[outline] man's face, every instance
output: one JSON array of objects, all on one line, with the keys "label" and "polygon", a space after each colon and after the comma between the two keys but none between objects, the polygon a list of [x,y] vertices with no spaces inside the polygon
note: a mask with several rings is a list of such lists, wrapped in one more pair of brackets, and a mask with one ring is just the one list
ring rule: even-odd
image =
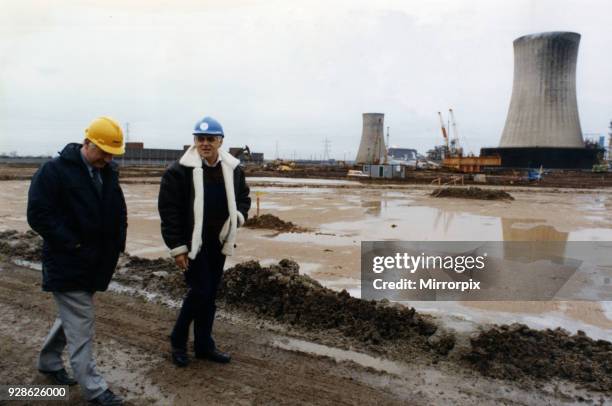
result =
[{"label": "man's face", "polygon": [[223,140],[221,136],[207,135],[199,135],[194,137],[194,141],[198,151],[200,155],[203,159],[214,159],[217,157],[219,148],[222,146]]},{"label": "man's face", "polygon": [[83,152],[85,157],[91,166],[95,168],[100,169],[104,168],[107,164],[111,162],[113,158],[113,155],[106,152],[99,148],[94,144],[90,141],[86,139],[83,145]]}]

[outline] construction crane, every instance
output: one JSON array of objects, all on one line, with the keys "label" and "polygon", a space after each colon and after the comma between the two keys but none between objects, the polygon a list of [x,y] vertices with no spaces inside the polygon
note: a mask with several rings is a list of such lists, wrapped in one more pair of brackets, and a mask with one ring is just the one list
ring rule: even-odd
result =
[{"label": "construction crane", "polygon": [[250,148],[246,144],[244,148],[230,148],[230,154],[235,157],[239,159],[241,159],[245,161],[251,161],[252,159]]},{"label": "construction crane", "polygon": [[453,130],[452,139],[449,139],[451,135],[447,132],[442,115],[439,111],[438,113],[440,120],[442,131],[445,141],[445,155],[442,161],[442,166],[465,173],[479,173],[483,168],[501,166],[501,158],[498,156],[473,156],[463,157],[463,150],[460,146],[457,126],[453,109],[449,109],[449,131],[451,124]]},{"label": "construction crane", "polygon": [[449,109],[449,114],[453,129],[453,138],[450,142],[451,146],[451,155],[459,155],[459,156],[463,155],[463,152],[461,146],[460,148],[459,140],[456,123],[454,115],[453,109]]},{"label": "construction crane", "polygon": [[449,147],[449,143],[447,131],[445,126],[443,118],[441,112],[438,112],[439,117],[440,121],[442,134],[444,138],[447,151],[448,151]]}]

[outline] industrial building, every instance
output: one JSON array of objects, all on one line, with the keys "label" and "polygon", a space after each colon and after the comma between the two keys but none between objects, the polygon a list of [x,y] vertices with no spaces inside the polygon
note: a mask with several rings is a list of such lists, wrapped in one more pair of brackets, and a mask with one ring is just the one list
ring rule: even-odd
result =
[{"label": "industrial building", "polygon": [[580,34],[571,32],[550,32],[522,36],[514,41],[514,77],[512,94],[508,114],[498,148],[481,148],[481,156],[497,155],[501,157],[501,165],[505,167],[586,168],[590,169],[597,160],[597,156],[601,151],[597,148],[587,148],[583,139],[577,105],[576,84],[576,68]]},{"label": "industrial building", "polygon": [[370,177],[375,178],[385,178],[389,179],[394,178],[405,178],[406,174],[407,167],[405,165],[397,164],[364,164],[362,172]]},{"label": "industrial building", "polygon": [[[191,145],[184,145],[182,149],[158,149],[144,148],[144,143],[140,142],[126,142],[125,147],[125,154],[114,159],[121,166],[137,165],[148,166],[167,166],[178,160]],[[244,148],[230,148],[230,152],[234,155],[238,153],[238,158],[243,162],[263,163],[263,153],[250,153],[250,160],[242,153]]]},{"label": "industrial building", "polygon": [[158,149],[144,148],[144,142],[125,142],[125,154],[115,158],[115,162],[122,166],[134,165],[153,166],[165,166],[169,165],[180,158],[189,145],[184,145],[182,150],[174,149]]}]

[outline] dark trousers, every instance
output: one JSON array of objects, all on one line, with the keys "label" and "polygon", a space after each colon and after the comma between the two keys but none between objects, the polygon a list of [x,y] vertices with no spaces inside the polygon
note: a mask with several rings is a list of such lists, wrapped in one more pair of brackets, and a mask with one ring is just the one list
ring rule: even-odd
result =
[{"label": "dark trousers", "polygon": [[189,289],[185,297],[178,317],[171,334],[171,343],[174,348],[186,350],[191,322],[194,321],[194,348],[196,353],[204,353],[212,351],[216,348],[211,334],[216,310],[215,302],[218,288],[221,281],[225,257],[220,251],[220,247],[208,248],[204,247],[198,255],[190,264],[185,274],[186,281]]}]

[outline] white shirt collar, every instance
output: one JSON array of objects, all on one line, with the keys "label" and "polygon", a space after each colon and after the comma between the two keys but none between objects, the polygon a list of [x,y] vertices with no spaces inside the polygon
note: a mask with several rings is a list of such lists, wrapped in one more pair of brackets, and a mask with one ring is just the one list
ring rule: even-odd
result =
[{"label": "white shirt collar", "polygon": [[222,159],[221,160],[221,155],[219,152],[217,160],[212,164],[211,163],[210,165],[206,159],[202,159],[204,165],[208,167],[213,167],[217,166]]}]

